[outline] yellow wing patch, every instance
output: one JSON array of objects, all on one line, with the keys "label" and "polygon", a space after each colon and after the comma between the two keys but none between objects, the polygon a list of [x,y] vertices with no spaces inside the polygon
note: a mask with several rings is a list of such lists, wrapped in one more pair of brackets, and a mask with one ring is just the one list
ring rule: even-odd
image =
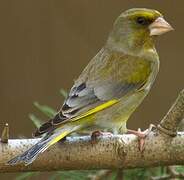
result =
[{"label": "yellow wing patch", "polygon": [[66,136],[70,133],[69,131],[65,131],[63,132],[59,135],[50,141],[48,147],[54,144]]},{"label": "yellow wing patch", "polygon": [[112,100],[111,100],[96,107],[90,110],[85,113],[78,116],[72,119],[71,120],[71,121],[75,121],[85,117],[88,116],[92,115],[93,114],[109,107],[117,103],[119,101],[115,99],[114,99]]}]

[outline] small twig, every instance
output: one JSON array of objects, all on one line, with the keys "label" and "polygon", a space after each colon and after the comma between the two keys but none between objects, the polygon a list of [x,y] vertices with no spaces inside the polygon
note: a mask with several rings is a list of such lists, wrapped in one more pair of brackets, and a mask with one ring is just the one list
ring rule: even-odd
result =
[{"label": "small twig", "polygon": [[165,175],[161,176],[151,177],[151,180],[167,180],[172,177],[170,176],[172,175]]},{"label": "small twig", "polygon": [[8,123],[6,123],[4,128],[2,132],[1,138],[1,142],[4,143],[8,143],[9,135],[9,127]]},{"label": "small twig", "polygon": [[184,173],[180,173],[176,171],[175,166],[169,166],[167,167],[168,173],[168,174],[161,176],[152,177],[151,179],[154,180],[167,180],[172,178],[173,179],[179,178],[180,179],[184,179]]},{"label": "small twig", "polygon": [[111,176],[110,175],[112,172],[112,170],[101,170],[99,171],[95,174],[87,176],[91,179],[89,180],[100,180],[104,178],[105,177]]},{"label": "small twig", "polygon": [[161,121],[159,125],[158,126],[159,131],[160,131],[168,135],[172,136],[176,136],[177,134],[177,130],[180,123],[184,117],[184,90],[183,90],[179,93],[178,97],[175,102],[170,109],[163,119]]},{"label": "small twig", "polygon": [[180,178],[184,179],[184,173],[181,173],[177,172],[175,166],[168,166],[168,170],[171,175],[172,178]]}]

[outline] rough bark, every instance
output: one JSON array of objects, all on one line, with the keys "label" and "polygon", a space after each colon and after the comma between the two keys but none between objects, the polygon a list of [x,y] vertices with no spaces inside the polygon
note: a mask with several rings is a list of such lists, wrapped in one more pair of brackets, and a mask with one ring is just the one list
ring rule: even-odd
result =
[{"label": "rough bark", "polygon": [[145,150],[141,153],[138,149],[138,139],[133,135],[121,135],[100,137],[96,144],[92,144],[89,137],[79,137],[67,138],[66,141],[58,143],[39,156],[31,165],[27,166],[22,165],[10,166],[6,165],[6,162],[13,157],[23,152],[40,140],[38,139],[12,139],[8,140],[8,143],[0,143],[0,172],[10,172],[33,171],[44,171],[63,170],[70,169],[68,170],[79,169],[102,169],[125,168],[146,167],[162,165],[184,165],[184,132],[177,132],[178,125],[184,116],[184,90],[180,92],[180,93],[176,101],[158,126],[158,128],[149,134],[145,141]]}]

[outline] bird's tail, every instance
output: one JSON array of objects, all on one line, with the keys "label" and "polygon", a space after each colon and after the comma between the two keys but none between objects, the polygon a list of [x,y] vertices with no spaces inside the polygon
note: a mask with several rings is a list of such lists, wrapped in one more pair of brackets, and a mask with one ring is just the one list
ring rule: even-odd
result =
[{"label": "bird's tail", "polygon": [[72,126],[74,125],[70,124],[71,123],[63,125],[61,128],[56,129],[54,133],[53,131],[52,134],[48,134],[44,137],[37,143],[25,152],[23,154],[19,155],[7,162],[8,165],[14,165],[20,163],[24,163],[27,165],[28,165],[34,161],[40,153],[42,153],[52,145],[54,144],[65,137],[69,134],[75,131],[81,127],[77,126]]}]

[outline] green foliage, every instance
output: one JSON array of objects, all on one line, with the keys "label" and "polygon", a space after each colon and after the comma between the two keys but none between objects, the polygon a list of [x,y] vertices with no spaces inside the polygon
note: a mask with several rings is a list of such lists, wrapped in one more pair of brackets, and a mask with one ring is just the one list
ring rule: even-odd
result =
[{"label": "green foliage", "polygon": [[33,177],[34,176],[36,176],[40,173],[38,172],[25,172],[27,173],[22,173],[14,179],[17,180],[27,180]]},{"label": "green foliage", "polygon": [[[153,168],[141,168],[126,170],[122,170],[122,175],[124,180],[150,180],[152,176],[153,177],[160,177],[167,174],[167,168],[165,167],[157,167]],[[95,179],[91,177],[98,176],[99,176],[100,172],[100,170],[72,170],[70,171],[63,171],[53,172],[53,175],[52,175],[47,179],[52,180],[84,180]],[[52,108],[48,106],[44,105],[40,105],[38,102],[34,102],[34,106],[43,114],[47,117],[51,118],[55,115],[56,111]],[[121,171],[117,170],[112,170],[111,172],[100,177],[99,180],[114,180],[121,179],[118,177],[121,172]],[[40,172],[29,172],[25,173],[22,173],[14,179],[17,180],[23,180],[34,179],[34,176],[38,176],[42,173]],[[29,114],[29,117],[35,126],[38,127],[44,122],[38,117],[33,114]],[[175,168],[178,173],[184,173],[184,166],[176,166]],[[67,96],[67,92],[61,88],[60,93],[65,99]]]},{"label": "green foliage", "polygon": [[56,111],[50,107],[49,107],[45,105],[41,105],[37,102],[34,102],[34,106],[41,112],[49,118],[52,118],[56,113]]},{"label": "green foliage", "polygon": [[180,173],[184,173],[184,166],[176,166],[176,171]]},{"label": "green foliage", "polygon": [[32,121],[36,128],[40,127],[41,125],[42,124],[43,124],[42,120],[37,117],[33,114],[29,114],[29,117],[31,121]]},{"label": "green foliage", "polygon": [[67,91],[63,89],[59,89],[61,90],[59,91],[62,96],[66,99],[68,95]]},{"label": "green foliage", "polygon": [[97,171],[91,170],[92,171],[87,170],[79,171],[74,171],[70,170],[72,171],[61,171],[57,172],[48,179],[51,180],[56,180],[60,179],[63,180],[61,179],[66,180],[89,180],[88,176],[93,173],[93,174]]},{"label": "green foliage", "polygon": [[158,167],[154,168],[141,168],[126,170],[124,172],[124,177],[127,177],[124,179],[138,180],[136,179],[145,180],[150,179],[150,177],[159,176],[163,175],[164,174],[163,170],[165,170],[161,167]]}]

